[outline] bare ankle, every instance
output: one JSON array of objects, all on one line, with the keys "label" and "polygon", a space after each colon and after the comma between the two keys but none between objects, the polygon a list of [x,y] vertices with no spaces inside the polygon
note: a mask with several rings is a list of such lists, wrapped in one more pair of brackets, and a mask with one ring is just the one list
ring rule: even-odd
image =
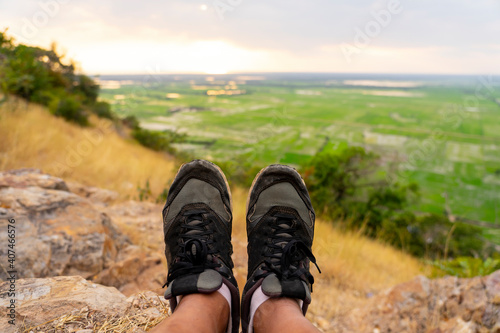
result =
[{"label": "bare ankle", "polygon": [[183,296],[175,311],[172,316],[166,319],[154,329],[154,333],[167,332],[225,332],[226,330],[229,318],[229,306],[225,298],[217,292],[209,294],[192,294]]},{"label": "bare ankle", "polygon": [[297,332],[306,333],[316,333],[320,331],[315,327],[305,318],[301,309],[296,299],[288,298],[272,298],[260,305],[255,314],[253,326],[255,333],[276,332],[284,332],[293,333]]}]

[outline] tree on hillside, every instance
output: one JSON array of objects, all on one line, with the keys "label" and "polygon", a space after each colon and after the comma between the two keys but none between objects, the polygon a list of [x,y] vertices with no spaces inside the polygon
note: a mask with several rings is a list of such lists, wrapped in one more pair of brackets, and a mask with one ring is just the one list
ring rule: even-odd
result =
[{"label": "tree on hillside", "polygon": [[[361,147],[350,147],[346,145],[340,145],[334,149],[325,149],[317,153],[303,169],[304,178],[310,191],[311,197],[320,213],[328,215],[333,218],[346,217],[362,220],[368,217],[380,223],[381,219],[400,211],[404,210],[418,191],[416,184],[410,184],[406,186],[401,186],[397,184],[390,185],[381,173],[379,157],[375,154],[367,151]],[[372,228],[375,232],[377,228],[373,224]]]},{"label": "tree on hillside", "polygon": [[315,155],[304,171],[305,179],[308,184],[311,195],[317,204],[322,209],[328,209],[334,206],[343,207],[348,200],[352,199],[354,194],[361,188],[369,184],[362,184],[376,168],[375,162],[377,158],[374,154],[366,152],[362,147],[341,147],[335,151],[333,150],[325,150]]},{"label": "tree on hillside", "polygon": [[379,157],[373,153],[367,152],[361,147],[350,147],[346,145],[340,145],[334,149],[324,149],[316,154],[303,169],[304,180],[308,186],[314,206],[319,214],[329,219],[347,221],[347,227],[361,230],[370,237],[377,238],[417,256],[435,259],[462,256],[480,256],[484,258],[492,254],[492,248],[483,240],[481,228],[461,223],[453,223],[444,215],[429,214],[418,216],[410,210],[410,206],[418,200],[419,190],[416,183],[400,184],[391,184],[386,181],[385,173],[380,166]]},{"label": "tree on hillside", "polygon": [[19,44],[15,44],[13,40],[7,36],[5,32],[0,32],[0,70],[1,88],[4,93],[16,95],[33,102],[48,106],[52,113],[82,125],[88,125],[88,112],[92,112],[112,118],[109,108],[97,101],[100,86],[87,76],[75,73],[75,67],[73,63],[67,64],[63,61],[63,56],[58,55],[54,43],[51,50]]}]

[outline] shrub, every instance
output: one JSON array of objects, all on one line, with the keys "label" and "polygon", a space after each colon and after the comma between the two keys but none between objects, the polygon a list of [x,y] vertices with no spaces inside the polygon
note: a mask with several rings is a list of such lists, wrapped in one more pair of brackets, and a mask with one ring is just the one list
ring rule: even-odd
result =
[{"label": "shrub", "polygon": [[468,257],[459,257],[453,260],[437,260],[429,263],[436,269],[433,273],[434,277],[445,275],[443,274],[451,275],[463,278],[469,278],[477,276],[486,276],[500,269],[500,259],[488,258],[485,261],[480,258]]},{"label": "shrub", "polygon": [[64,97],[60,98],[55,98],[51,103],[49,107],[50,110],[54,115],[59,116],[69,121],[74,122],[82,126],[88,126],[89,124],[87,116],[81,105],[77,100],[72,97]]},{"label": "shrub", "polygon": [[324,150],[315,155],[302,171],[314,205],[318,214],[330,219],[349,221],[345,227],[361,230],[368,236],[379,239],[416,256],[435,259],[461,256],[488,257],[492,251],[482,237],[482,229],[474,226],[462,223],[453,223],[444,215],[431,214],[416,216],[411,210],[411,205],[419,199],[419,188],[415,183],[403,184],[391,184],[385,181],[383,170],[379,167],[379,157],[359,147],[350,147],[342,145],[335,149]]},{"label": "shrub", "polygon": [[184,135],[181,135],[175,132],[166,130],[164,131],[156,131],[144,129],[138,127],[132,131],[132,136],[142,145],[157,151],[164,151],[173,153],[176,150],[170,145],[175,142],[180,142],[184,139]]},{"label": "shrub", "polygon": [[85,75],[79,75],[75,83],[76,83],[75,88],[74,87],[75,92],[83,96],[83,100],[85,104],[91,105],[96,103],[99,92],[100,87],[89,77]]},{"label": "shrub", "polygon": [[215,162],[224,172],[230,182],[246,187],[250,187],[253,180],[256,175],[264,166],[257,163],[252,159],[247,157],[246,155],[240,155],[242,156],[235,157],[230,160],[222,161],[217,161]]},{"label": "shrub", "polygon": [[55,44],[50,50],[14,43],[12,39],[7,36],[5,32],[0,32],[0,89],[6,94],[13,94],[33,102],[48,106],[53,113],[81,125],[87,125],[86,113],[82,110],[82,105],[91,108],[97,115],[114,120],[114,116],[106,102],[97,102],[99,85],[88,76],[75,74],[75,67],[72,63],[68,65],[63,62],[62,57],[57,54]]},{"label": "shrub", "polygon": [[92,112],[96,114],[98,117],[103,118],[111,119],[111,120],[115,119],[115,116],[108,102],[99,101],[101,102],[96,102],[91,108]]},{"label": "shrub", "polygon": [[474,256],[487,257],[492,254],[492,249],[484,242],[482,235],[482,229],[478,227],[458,222],[452,223],[445,215],[430,214],[419,216],[410,213],[406,215],[401,215],[397,218],[393,220],[384,220],[383,225],[377,237],[413,255],[432,259],[449,258],[455,258],[461,256]]},{"label": "shrub", "polygon": [[144,187],[142,187],[139,185],[137,186],[138,198],[139,201],[145,201],[149,199],[152,194],[152,191],[151,191],[149,179],[147,179]]},{"label": "shrub", "polygon": [[136,116],[132,115],[130,115],[122,119],[122,121],[123,125],[131,129],[133,129],[135,130],[140,128],[140,124],[139,121]]},{"label": "shrub", "polygon": [[311,198],[318,213],[332,219],[346,218],[351,221],[351,227],[361,228],[363,226],[368,235],[375,237],[383,226],[389,224],[388,220],[395,222],[398,216],[407,214],[407,210],[414,197],[418,197],[418,186],[411,184],[406,185],[390,184],[380,175],[379,157],[372,153],[367,152],[361,147],[350,147],[342,145],[335,149],[324,150],[316,154],[302,170],[304,178],[310,192]]}]

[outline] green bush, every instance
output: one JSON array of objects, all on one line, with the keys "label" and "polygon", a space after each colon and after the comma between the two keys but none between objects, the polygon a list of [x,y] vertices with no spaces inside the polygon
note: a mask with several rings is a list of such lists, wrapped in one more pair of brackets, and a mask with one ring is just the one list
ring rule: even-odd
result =
[{"label": "green bush", "polygon": [[217,161],[215,162],[223,171],[227,177],[230,182],[246,187],[250,187],[253,180],[256,175],[264,166],[256,163],[253,159],[249,158],[245,155],[240,155],[242,156],[235,157],[230,160],[224,161]]},{"label": "green bush", "polygon": [[334,221],[347,221],[342,227],[360,230],[367,235],[381,240],[416,256],[434,259],[463,256],[488,257],[493,251],[482,238],[482,229],[468,224],[450,222],[448,218],[442,215],[432,214],[417,216],[412,212],[411,206],[419,200],[419,190],[417,184],[393,184],[386,182],[380,167],[379,157],[374,154],[366,152],[363,148],[341,145],[334,149],[326,149],[316,154],[302,170],[303,176],[309,190],[317,214]]},{"label": "green bush", "polygon": [[111,120],[115,119],[115,114],[112,112],[111,107],[108,102],[99,101],[101,102],[97,102],[93,105],[91,107],[92,112],[96,114],[98,117],[103,118],[111,119]]},{"label": "green bush", "polygon": [[138,197],[138,201],[145,201],[149,199],[151,197],[152,193],[150,186],[149,178],[146,182],[144,187],[141,187],[139,184],[137,187]]},{"label": "green bush", "polygon": [[132,129],[136,130],[140,128],[140,124],[139,121],[136,116],[132,115],[130,115],[122,119],[122,121],[123,125],[131,129]]},{"label": "green bush", "polygon": [[63,97],[59,99],[57,98],[52,101],[49,107],[50,111],[55,115],[63,118],[67,120],[78,124],[82,126],[89,126],[87,115],[81,105],[77,100],[72,97]]},{"label": "green bush", "polygon": [[50,107],[51,111],[56,114],[81,125],[88,125],[87,115],[82,106],[93,111],[100,116],[111,119],[115,118],[107,103],[97,101],[100,86],[90,78],[84,75],[75,74],[75,67],[72,63],[68,65],[62,61],[62,57],[57,54],[55,44],[50,50],[14,43],[12,39],[7,36],[5,32],[0,32],[0,89],[6,94],[11,94],[19,96],[27,100]]},{"label": "green bush", "polygon": [[85,75],[79,75],[75,83],[74,92],[83,96],[83,100],[85,104],[91,105],[96,103],[100,88],[98,84],[96,84],[94,80]]},{"label": "green bush", "polygon": [[401,185],[388,183],[380,174],[379,157],[373,153],[367,152],[361,147],[350,147],[346,145],[341,145],[334,149],[327,149],[316,154],[302,170],[303,176],[310,192],[311,198],[318,213],[333,220],[346,219],[350,221],[350,227],[363,228],[367,234],[373,237],[377,236],[384,225],[397,222],[401,215],[405,216],[411,202],[418,197],[418,188],[415,184]]},{"label": "green bush", "polygon": [[37,49],[23,45],[19,45],[10,50],[4,50],[3,53],[6,57],[3,68],[5,77],[5,83],[7,92],[14,94],[26,99],[31,100],[35,93],[46,88],[51,86],[52,82],[49,73],[42,62],[37,61]]},{"label": "green bush", "polygon": [[335,149],[324,150],[316,154],[302,170],[303,175],[309,189],[311,197],[320,213],[329,215],[332,219],[347,215],[349,202],[360,192],[363,191],[362,182],[368,179],[373,174],[377,157],[375,154],[368,153],[361,147],[349,147],[343,145]]},{"label": "green bush", "polygon": [[489,275],[500,269],[500,259],[488,258],[485,261],[480,258],[468,257],[459,257],[453,260],[439,260],[428,262],[436,269],[433,273],[434,277],[445,275],[451,275],[463,278],[469,278],[477,276],[484,276]]},{"label": "green bush", "polygon": [[478,227],[458,222],[452,223],[446,216],[434,214],[428,214],[421,216],[415,216],[412,212],[392,220],[385,220],[378,236],[381,239],[416,256],[432,259],[451,258],[456,258],[460,256],[470,256],[487,257],[491,255],[493,251],[482,238],[482,229]]},{"label": "green bush", "polygon": [[139,127],[132,131],[132,136],[142,145],[151,149],[158,151],[163,151],[173,153],[176,151],[171,145],[172,143],[177,142],[181,142],[185,136],[172,131],[156,131],[143,129]]}]

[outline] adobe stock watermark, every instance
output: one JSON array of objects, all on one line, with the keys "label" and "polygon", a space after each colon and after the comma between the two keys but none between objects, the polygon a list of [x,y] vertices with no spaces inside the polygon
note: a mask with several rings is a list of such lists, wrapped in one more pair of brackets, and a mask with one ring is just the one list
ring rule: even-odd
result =
[{"label": "adobe stock watermark", "polygon": [[[475,87],[474,95],[470,95],[463,98],[462,104],[455,104],[451,103],[444,106],[439,112],[442,118],[440,124],[445,125],[452,130],[458,129],[472,114],[471,110],[474,112],[479,109],[480,101],[485,100],[495,100],[495,90],[500,84],[500,82],[494,82],[493,75],[478,77],[478,82]],[[395,174],[387,174],[387,181],[390,183],[395,183],[402,179],[407,180],[409,177],[409,172],[420,167],[425,163],[432,160],[438,153],[439,146],[445,144],[447,141],[446,133],[440,128],[434,128],[431,132],[429,137],[424,140],[416,147],[412,147],[407,155],[407,160],[399,165]]]},{"label": "adobe stock watermark", "polygon": [[[83,164],[88,157],[93,153],[96,147],[102,144],[104,137],[114,132],[113,123],[101,118],[95,128],[84,130],[84,139],[80,140],[76,145],[69,145],[65,147],[65,153],[63,158],[52,163],[49,168],[49,173],[52,174],[61,176],[73,169]],[[159,71],[158,67],[153,68],[147,67],[146,69],[147,73],[140,82],[140,85],[134,87],[132,94],[138,97],[145,96],[147,93],[147,85],[161,82],[158,76]],[[135,101],[131,101],[126,105],[129,110],[140,105]]]},{"label": "adobe stock watermark", "polygon": [[356,26],[354,29],[355,33],[352,43],[342,43],[340,46],[341,52],[343,53],[344,57],[348,63],[351,63],[353,56],[359,54],[371,44],[372,40],[378,37],[382,32],[386,28],[390,25],[395,15],[399,15],[403,11],[403,7],[399,0],[389,0],[385,9],[378,10],[372,10],[370,13],[373,19],[369,21],[361,28]]},{"label": "adobe stock watermark", "polygon": [[225,20],[225,15],[227,12],[231,12],[233,11],[242,4],[243,0],[214,0],[213,2],[213,6],[218,16],[221,20]]},{"label": "adobe stock watermark", "polygon": [[134,85],[131,91],[131,96],[133,96],[133,99],[127,99],[127,102],[123,109],[120,108],[120,111],[126,114],[131,114],[131,110],[139,106],[141,104],[137,101],[142,97],[147,96],[148,86],[156,84],[162,84],[159,76],[161,72],[158,66],[156,65],[153,67],[146,67],[146,74],[141,80],[139,85],[134,84]]},{"label": "adobe stock watermark", "polygon": [[83,164],[86,158],[92,154],[97,146],[101,144],[105,136],[113,132],[113,125],[111,122],[104,120],[100,120],[100,124],[95,128],[88,130],[84,130],[84,134],[85,138],[81,140],[74,146],[69,145],[65,148],[66,152],[63,159],[53,162],[49,169],[49,174],[60,175],[64,175],[71,169],[73,169]]},{"label": "adobe stock watermark", "polygon": [[[284,107],[272,110],[270,115],[271,115],[269,122],[263,127],[261,131],[256,132],[253,138],[254,143],[250,151],[246,154],[244,154],[244,160],[247,162],[258,163],[263,161],[266,155],[278,156],[282,149],[273,142],[267,140],[278,134],[285,125],[286,117],[286,107]],[[240,160],[228,160],[226,166],[226,171],[230,174],[234,174],[240,167]]]},{"label": "adobe stock watermark", "polygon": [[45,1],[38,1],[37,4],[38,10],[30,17],[23,17],[19,35],[15,37],[29,40],[36,37],[39,32],[39,30],[47,26],[52,18],[56,17],[60,13],[61,5],[69,4],[70,0],[49,0]]}]

